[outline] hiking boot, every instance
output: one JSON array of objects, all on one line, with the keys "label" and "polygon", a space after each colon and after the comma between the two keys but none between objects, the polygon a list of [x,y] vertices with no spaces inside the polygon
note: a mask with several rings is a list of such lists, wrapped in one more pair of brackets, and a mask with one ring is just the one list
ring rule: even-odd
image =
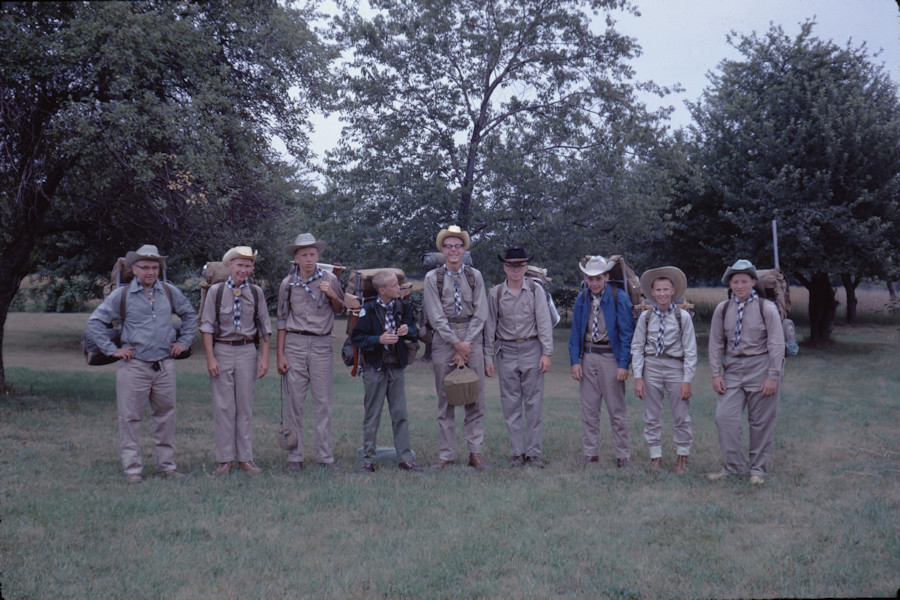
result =
[{"label": "hiking boot", "polygon": [[229,473],[233,465],[231,461],[227,462],[219,463],[218,467],[214,471],[214,475],[221,475]]},{"label": "hiking boot", "polygon": [[515,468],[524,466],[525,462],[525,455],[518,455],[513,457],[509,462],[509,468]]},{"label": "hiking boot", "polygon": [[262,469],[257,466],[253,461],[245,461],[243,462],[239,462],[239,468],[251,474],[257,474],[262,472]]},{"label": "hiking boot", "polygon": [[576,465],[582,467],[592,462],[599,462],[599,456],[593,455],[585,455],[578,461],[577,461]]},{"label": "hiking boot", "polygon": [[541,457],[537,456],[527,457],[527,462],[532,466],[538,468],[545,468],[546,464]]},{"label": "hiking boot", "polygon": [[617,461],[617,467],[621,469],[629,469],[631,466],[631,462],[630,458],[618,458]]},{"label": "hiking boot", "polygon": [[483,460],[481,454],[475,453],[470,453],[468,465],[476,469],[477,470],[482,471],[490,469],[489,465]]},{"label": "hiking boot", "polygon": [[650,469],[654,471],[658,471],[662,465],[662,457],[655,457],[650,460]]},{"label": "hiking boot", "polygon": [[675,473],[679,475],[684,475],[686,471],[688,464],[688,455],[677,455],[675,469]]}]

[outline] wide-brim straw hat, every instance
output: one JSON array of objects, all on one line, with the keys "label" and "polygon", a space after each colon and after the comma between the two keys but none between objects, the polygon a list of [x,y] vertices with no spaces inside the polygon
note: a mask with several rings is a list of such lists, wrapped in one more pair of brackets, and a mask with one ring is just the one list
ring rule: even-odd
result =
[{"label": "wide-brim straw hat", "polygon": [[727,268],[724,275],[721,280],[724,285],[729,285],[731,277],[736,274],[748,274],[753,280],[759,280],[755,266],[748,260],[744,259],[739,259],[731,266]]},{"label": "wide-brim straw hat", "polygon": [[586,259],[579,262],[579,268],[586,276],[597,276],[609,272],[615,265],[613,261],[608,261],[601,255],[587,256]]},{"label": "wide-brim straw hat", "polygon": [[443,242],[446,237],[456,237],[462,240],[464,246],[463,250],[467,250],[470,245],[470,237],[468,233],[461,230],[459,226],[451,225],[446,229],[442,229],[438,234],[436,238],[436,246],[439,251],[443,251]]},{"label": "wide-brim straw hat", "polygon": [[125,257],[126,264],[129,268],[136,262],[140,260],[152,260],[157,262],[163,264],[167,256],[161,255],[155,245],[147,244],[143,245],[135,251],[129,251]]},{"label": "wide-brim straw hat", "polygon": [[237,246],[228,250],[224,255],[221,261],[227,265],[230,261],[236,258],[240,258],[250,260],[254,262],[258,255],[258,251],[254,251],[251,247],[245,246]]},{"label": "wide-brim straw hat", "polygon": [[673,299],[676,300],[684,296],[687,286],[687,282],[685,274],[679,268],[672,266],[666,266],[647,270],[641,275],[640,280],[643,295],[647,298],[653,299],[652,288],[653,284],[657,279],[664,278],[672,282],[674,288]]},{"label": "wide-brim straw hat", "polygon": [[327,245],[325,241],[318,240],[310,233],[303,233],[297,236],[293,244],[290,244],[285,247],[285,252],[293,259],[297,251],[302,248],[311,247],[316,247],[321,254],[324,251]]}]

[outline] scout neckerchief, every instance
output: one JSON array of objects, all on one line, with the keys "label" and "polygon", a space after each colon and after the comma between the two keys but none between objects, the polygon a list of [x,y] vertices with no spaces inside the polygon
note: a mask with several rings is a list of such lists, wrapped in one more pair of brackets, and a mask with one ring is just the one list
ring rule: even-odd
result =
[{"label": "scout neckerchief", "polygon": [[461,314],[462,308],[460,285],[460,271],[454,272],[450,270],[445,266],[444,267],[446,272],[452,277],[454,285],[454,295],[455,313],[457,316]]},{"label": "scout neckerchief", "polygon": [[[384,309],[385,313],[385,320],[386,330],[392,333],[396,333],[397,329],[394,318],[393,310],[395,305],[394,300],[388,303],[384,303],[379,296],[377,299],[377,305]],[[385,350],[389,351],[391,346],[386,344],[384,346]]]},{"label": "scout neckerchief", "polygon": [[666,318],[675,310],[675,304],[671,302],[669,306],[664,314],[655,304],[653,307],[653,311],[659,318],[659,328],[658,337],[656,341],[656,356],[658,357],[662,355],[664,350],[664,327]]},{"label": "scout neckerchief", "polygon": [[318,300],[315,293],[313,291],[310,286],[313,282],[323,277],[324,273],[318,266],[313,275],[308,279],[310,280],[304,282],[299,273],[299,266],[298,264],[296,270],[292,272],[290,283],[290,285],[303,287],[313,300]]},{"label": "scout neckerchief", "polygon": [[233,279],[230,275],[226,281],[226,285],[232,290],[234,302],[233,309],[233,319],[234,331],[239,332],[241,328],[242,305],[241,298],[244,290],[248,287],[248,283],[246,279],[244,281],[239,287],[234,283]]},{"label": "scout neckerchief", "polygon": [[598,328],[599,324],[599,317],[601,313],[601,300],[603,293],[602,289],[599,295],[595,295],[591,292],[593,317],[592,320],[592,342],[599,343],[600,337]]},{"label": "scout neckerchief", "polygon": [[737,321],[736,322],[734,338],[734,349],[737,350],[741,339],[742,322],[745,305],[754,300],[758,299],[758,295],[756,291],[752,290],[750,295],[747,300],[742,302],[735,296],[733,299],[738,305]]}]

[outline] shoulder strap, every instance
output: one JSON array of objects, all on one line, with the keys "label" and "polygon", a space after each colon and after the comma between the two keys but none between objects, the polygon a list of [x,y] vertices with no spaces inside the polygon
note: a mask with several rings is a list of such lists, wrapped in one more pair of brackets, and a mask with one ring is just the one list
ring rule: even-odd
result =
[{"label": "shoulder strap", "polygon": [[435,270],[436,282],[438,294],[438,299],[442,298],[443,288],[444,283],[445,271],[443,267],[437,267]]},{"label": "shoulder strap", "polygon": [[472,290],[474,291],[475,285],[475,278],[473,269],[467,265],[463,265],[463,271],[466,278],[467,282]]}]

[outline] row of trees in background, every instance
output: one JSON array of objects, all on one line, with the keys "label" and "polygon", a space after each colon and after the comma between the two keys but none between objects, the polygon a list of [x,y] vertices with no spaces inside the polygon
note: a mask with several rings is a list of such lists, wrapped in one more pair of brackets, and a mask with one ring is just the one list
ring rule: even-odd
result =
[{"label": "row of trees in background", "polygon": [[[562,285],[577,285],[576,258],[587,253],[626,254],[640,271],[664,263],[678,264],[696,281],[713,280],[738,256],[771,266],[770,220],[778,219],[782,268],[811,290],[812,339],[826,341],[835,316],[832,281],[843,280],[849,296],[863,278],[897,279],[900,106],[896,86],[864,47],[843,47],[817,39],[811,22],[793,39],[779,28],[730,40],[742,57],[722,62],[700,99],[691,106],[694,124],[672,134],[666,124],[667,110],[649,111],[640,100],[639,90],[665,95],[670,90],[636,79],[630,61],[641,52],[638,42],[615,29],[616,11],[637,9],[626,0],[553,0],[505,1],[370,0],[371,12],[342,1],[326,29],[314,29],[318,17],[310,7],[272,1],[252,3],[9,3],[0,15],[0,116],[0,212],[0,347],[8,307],[21,279],[31,273],[104,275],[115,257],[144,242],[157,243],[186,274],[237,243],[261,247],[260,276],[277,282],[287,266],[280,247],[297,233],[309,230],[330,243],[325,259],[359,267],[398,265],[415,274],[438,229],[455,222],[473,233],[473,254],[490,281],[502,277],[495,257],[506,245],[525,245]],[[318,168],[319,185],[311,184],[308,150],[309,114],[339,109],[346,125],[341,141]],[[271,137],[279,137],[298,162],[290,166],[271,149]]]}]

